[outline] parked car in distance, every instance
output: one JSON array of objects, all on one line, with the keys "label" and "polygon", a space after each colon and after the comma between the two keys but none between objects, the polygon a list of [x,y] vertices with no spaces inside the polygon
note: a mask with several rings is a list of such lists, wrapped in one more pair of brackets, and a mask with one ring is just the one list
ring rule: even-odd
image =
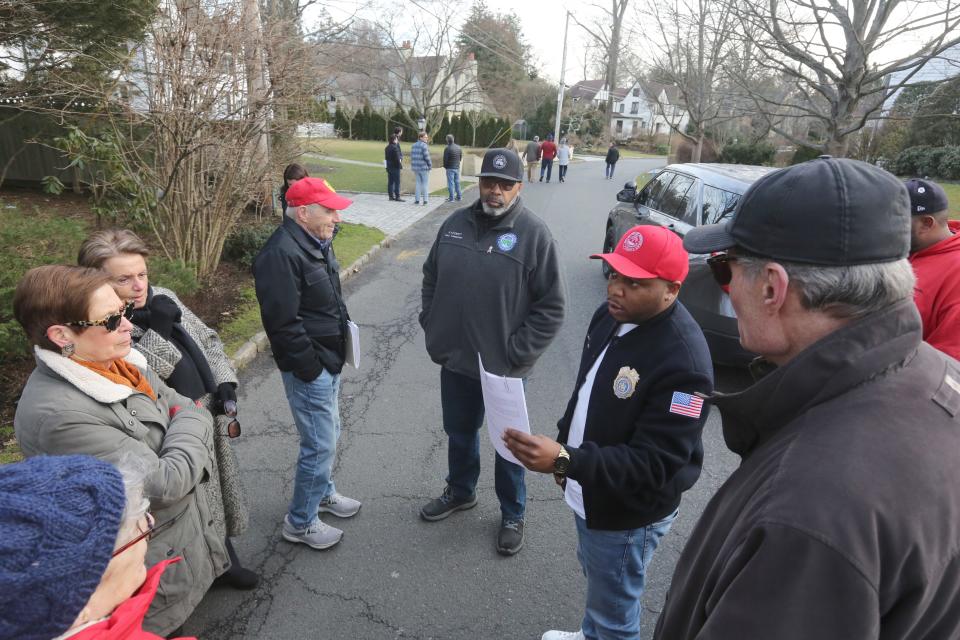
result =
[{"label": "parked car in distance", "polygon": [[[625,232],[636,225],[656,225],[665,227],[682,237],[693,227],[724,221],[732,215],[742,195],[752,183],[775,168],[749,165],[689,163],[667,165],[638,191],[635,183],[629,181],[617,196],[618,203],[608,214],[604,239],[603,252],[611,252]],[[679,298],[703,330],[715,363],[738,366],[746,364],[755,356],[740,346],[736,316],[728,295],[715,281],[706,262],[708,255],[690,254],[690,273],[681,289]],[[603,261],[604,274],[609,269]]]}]

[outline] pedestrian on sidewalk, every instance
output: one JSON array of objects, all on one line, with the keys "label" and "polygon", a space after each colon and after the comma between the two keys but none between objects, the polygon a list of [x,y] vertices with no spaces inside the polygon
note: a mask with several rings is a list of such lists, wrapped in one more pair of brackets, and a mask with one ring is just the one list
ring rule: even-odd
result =
[{"label": "pedestrian on sidewalk", "polygon": [[421,131],[419,135],[418,140],[412,147],[411,152],[411,167],[415,175],[415,204],[420,204],[427,205],[429,192],[429,177],[432,166],[432,162],[428,145],[429,137],[425,131]]},{"label": "pedestrian on sidewalk", "polygon": [[385,149],[385,165],[388,178],[388,196],[391,201],[404,202],[400,197],[400,188],[403,156],[398,137],[394,133]]},{"label": "pedestrian on sidewalk", "polygon": [[912,179],[905,182],[911,197],[911,263],[917,278],[915,299],[923,324],[923,337],[926,342],[954,358],[960,360],[960,221],[950,220],[946,193],[941,186],[932,181],[920,179]]},{"label": "pedestrian on sidewalk", "polygon": [[573,155],[573,149],[567,143],[567,139],[563,137],[557,150],[557,155],[559,182],[564,182],[568,167]]},{"label": "pedestrian on sidewalk", "polygon": [[549,183],[551,178],[553,163],[557,153],[557,147],[553,140],[553,134],[548,134],[546,139],[541,146],[541,157],[540,182],[543,182],[545,172],[546,174],[546,182]]},{"label": "pedestrian on sidewalk", "polygon": [[[425,332],[426,348],[432,360],[441,366],[440,381],[443,428],[448,437],[448,474],[442,495],[421,507],[422,519],[435,522],[477,504],[476,487],[480,472],[479,433],[484,414],[477,353],[481,354],[485,369],[495,374],[525,378],[561,328],[564,312],[564,294],[557,246],[546,224],[525,207],[520,195],[523,173],[520,157],[510,149],[496,148],[487,151],[482,162],[479,188],[480,198],[468,207],[458,209],[444,221],[423,267],[422,310],[418,319]],[[501,510],[501,524],[496,543],[497,552],[504,555],[515,555],[523,545],[526,493],[523,467],[495,455],[495,487]]]},{"label": "pedestrian on sidewalk", "polygon": [[580,632],[547,631],[541,640],[635,639],[639,636],[645,575],[655,549],[677,516],[681,494],[693,485],[701,472],[703,456],[701,433],[708,414],[695,394],[712,392],[713,367],[703,332],[676,297],[690,267],[680,238],[665,228],[650,225],[633,227],[622,237],[613,253],[590,256],[604,259],[612,270],[607,283],[607,301],[596,310],[588,328],[576,384],[560,422],[558,439],[508,430],[503,440],[528,470],[553,474],[574,514],[581,568],[587,580],[586,603]]},{"label": "pedestrian on sidewalk", "polygon": [[611,141],[605,159],[605,178],[612,181],[614,173],[615,166],[619,159],[620,154],[615,141]]},{"label": "pedestrian on sidewalk", "polygon": [[339,543],[343,532],[321,521],[318,513],[328,513],[341,518],[352,517],[361,509],[361,502],[338,493],[332,475],[341,422],[339,411],[340,374],[344,364],[349,315],[342,296],[338,264],[332,244],[334,225],[341,220],[340,211],[351,205],[352,201],[337,194],[324,179],[304,178],[287,192],[289,206],[282,224],[270,237],[254,261],[255,288],[263,322],[300,438],[300,448],[291,503],[282,528],[282,537],[291,542],[305,544],[315,549],[325,549]]},{"label": "pedestrian on sidewalk", "polygon": [[460,170],[462,162],[462,150],[460,146],[455,143],[454,135],[449,134],[445,137],[447,145],[444,150],[443,155],[443,165],[446,171],[448,194],[448,202],[454,201],[454,195],[457,202],[461,200]]},{"label": "pedestrian on sidewalk", "polygon": [[532,177],[536,167],[540,160],[541,152],[541,148],[539,136],[534,135],[533,140],[527,144],[525,152],[525,158],[527,165],[527,181],[532,182]]},{"label": "pedestrian on sidewalk", "polygon": [[922,341],[922,323],[913,300],[915,280],[910,264],[910,201],[906,187],[893,174],[861,161],[823,157],[764,175],[743,194],[733,219],[688,230],[683,244],[690,253],[712,255],[707,261],[719,285],[728,285],[743,347],[765,358],[751,367],[758,381],[741,392],[704,398],[719,409],[725,443],[742,461],[712,497],[685,543],[654,636],[663,640],[774,638],[781,640],[960,638],[960,549],[960,363]]}]

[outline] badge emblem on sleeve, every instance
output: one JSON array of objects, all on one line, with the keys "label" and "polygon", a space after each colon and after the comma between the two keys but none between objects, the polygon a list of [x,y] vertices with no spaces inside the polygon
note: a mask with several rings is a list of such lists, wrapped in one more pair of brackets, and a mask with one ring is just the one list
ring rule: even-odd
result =
[{"label": "badge emblem on sleeve", "polygon": [[635,390],[640,377],[635,369],[625,366],[620,368],[613,384],[613,389],[617,398],[622,399],[626,399],[632,396]]}]

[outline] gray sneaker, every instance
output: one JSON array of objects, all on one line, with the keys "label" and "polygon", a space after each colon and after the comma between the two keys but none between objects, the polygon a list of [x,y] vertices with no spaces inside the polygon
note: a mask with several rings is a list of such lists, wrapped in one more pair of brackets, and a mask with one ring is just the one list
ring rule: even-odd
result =
[{"label": "gray sneaker", "polygon": [[357,500],[347,497],[335,492],[321,501],[318,508],[318,512],[324,513],[329,513],[340,518],[348,518],[357,514],[361,507],[361,502]]},{"label": "gray sneaker", "polygon": [[338,543],[344,535],[342,531],[324,523],[318,518],[308,527],[301,529],[295,528],[291,525],[287,514],[284,520],[282,531],[282,537],[289,542],[302,543],[319,550],[330,548]]},{"label": "gray sneaker", "polygon": [[478,501],[476,493],[466,498],[457,498],[453,496],[449,486],[446,486],[441,496],[432,500],[421,508],[420,514],[423,519],[429,521],[437,521],[445,518],[455,511],[466,510],[475,507]]},{"label": "gray sneaker", "polygon": [[523,547],[524,533],[524,522],[521,520],[503,520],[497,538],[497,550],[501,555],[510,556],[514,555]]}]

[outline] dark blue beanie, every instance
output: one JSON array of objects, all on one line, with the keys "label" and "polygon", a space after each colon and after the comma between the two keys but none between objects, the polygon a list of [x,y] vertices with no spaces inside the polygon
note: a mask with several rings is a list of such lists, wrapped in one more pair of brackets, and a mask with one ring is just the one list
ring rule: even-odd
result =
[{"label": "dark blue beanie", "polygon": [[21,640],[48,640],[65,632],[75,620],[95,590],[112,556],[125,504],[125,491],[122,477],[112,465],[89,456],[41,456],[19,463],[0,466],[0,638],[17,638]]}]

